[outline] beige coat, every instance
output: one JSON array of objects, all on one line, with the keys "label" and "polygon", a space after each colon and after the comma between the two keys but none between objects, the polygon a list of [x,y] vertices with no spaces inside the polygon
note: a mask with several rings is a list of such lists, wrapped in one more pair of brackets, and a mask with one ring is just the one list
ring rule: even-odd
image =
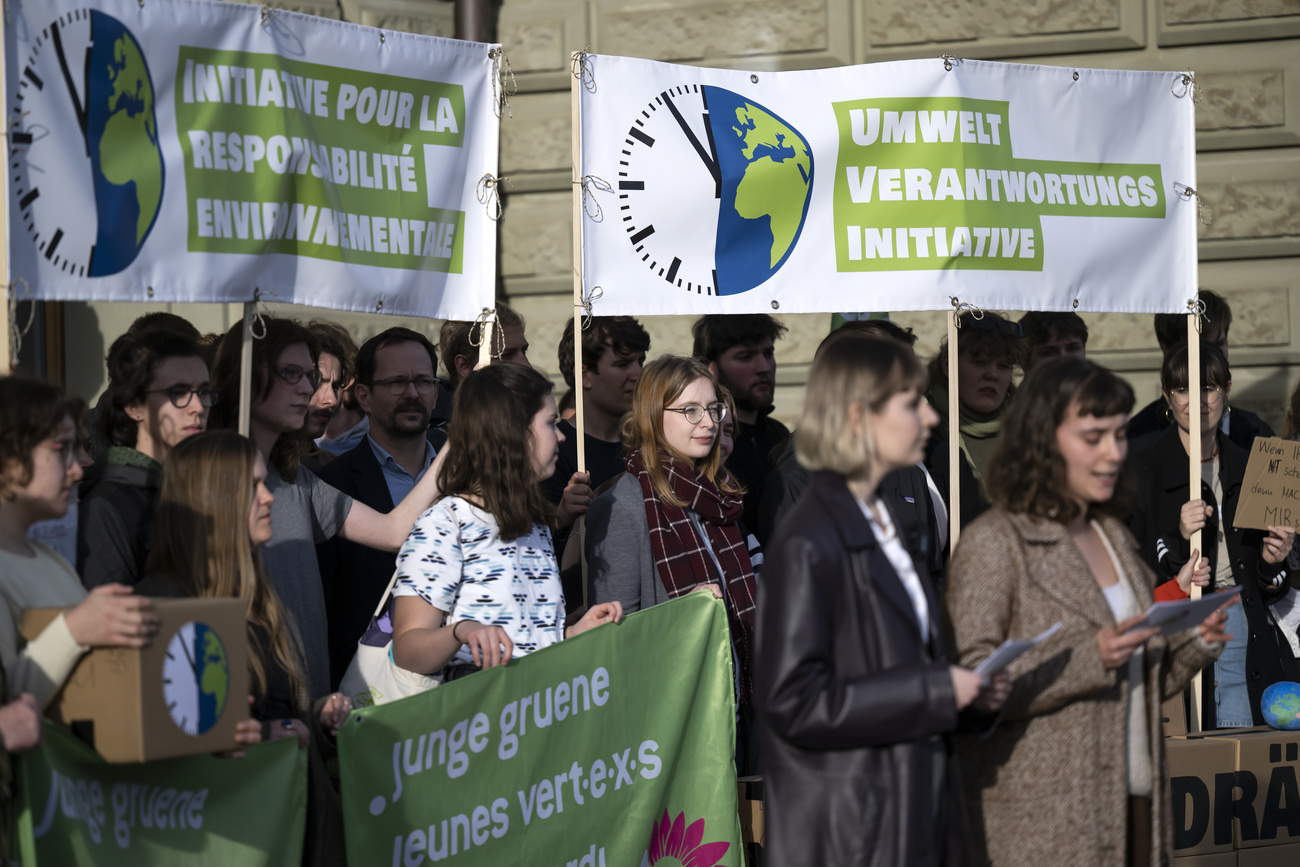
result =
[{"label": "beige coat", "polygon": [[[1030,638],[1060,620],[1062,628],[1050,639],[1019,658],[1008,668],[1014,685],[995,730],[985,738],[963,737],[958,745],[977,864],[1112,867],[1125,864],[1127,824],[1127,727],[1128,665],[1110,671],[1103,667],[1095,637],[1100,628],[1116,623],[1104,596],[1063,525],[993,509],[966,527],[953,559],[946,598],[961,664],[973,667],[1007,638]],[[1153,783],[1153,865],[1167,864],[1173,847],[1160,708],[1163,698],[1179,693],[1216,654],[1191,630],[1170,637],[1157,636],[1146,643],[1147,713]],[[1100,522],[1134,587],[1141,610],[1151,605],[1155,576],[1138,556],[1133,536],[1120,521],[1106,517]]]}]

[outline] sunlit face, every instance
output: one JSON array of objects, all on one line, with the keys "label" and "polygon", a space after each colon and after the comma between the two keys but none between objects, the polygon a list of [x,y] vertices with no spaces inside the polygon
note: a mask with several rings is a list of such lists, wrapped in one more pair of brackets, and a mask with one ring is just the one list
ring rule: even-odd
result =
[{"label": "sunlit face", "polygon": [[595,372],[583,368],[584,401],[609,417],[617,418],[631,410],[634,390],[645,362],[645,352],[618,354],[607,343],[606,348],[597,362]]},{"label": "sunlit face", "polygon": [[554,473],[558,458],[559,446],[565,439],[564,434],[558,428],[558,414],[554,395],[548,394],[543,399],[542,406],[534,416],[529,429],[529,440],[531,448],[531,462],[536,481],[542,481],[550,478]]},{"label": "sunlit face", "polygon": [[930,431],[939,421],[938,414],[915,388],[892,395],[880,409],[869,415],[879,472],[885,473],[915,465],[923,459]]},{"label": "sunlit face", "polygon": [[22,466],[13,461],[4,469],[5,490],[13,494],[12,505],[23,513],[24,520],[29,523],[60,518],[65,515],[75,487],[83,476],[83,470],[77,459],[78,448],[75,425],[71,417],[65,417],[50,437],[35,446],[31,456],[32,470],[31,477],[27,484],[19,486],[14,483],[21,476]]},{"label": "sunlit face", "polygon": [[187,406],[180,408],[175,406],[168,393],[169,389],[197,389],[210,385],[208,367],[200,357],[166,357],[157,364],[143,400],[124,408],[125,412],[137,425],[136,449],[161,462],[179,442],[205,430],[210,409],[197,394],[189,393]]},{"label": "sunlit face", "polygon": [[1035,365],[1057,358],[1068,356],[1075,356],[1081,358],[1086,358],[1086,347],[1084,342],[1079,336],[1063,336],[1053,328],[1049,333],[1049,339],[1034,345],[1029,351],[1025,366],[1026,372]]},{"label": "sunlit face", "polygon": [[718,437],[720,425],[705,411],[698,423],[691,423],[683,412],[673,411],[693,404],[706,407],[717,402],[717,394],[710,379],[702,377],[690,383],[677,398],[663,411],[663,427],[665,444],[682,456],[693,461],[699,461],[709,456]]},{"label": "sunlit face", "polygon": [[[266,380],[270,386],[265,397],[252,403],[251,420],[268,429],[281,434],[298,431],[303,428],[311,400],[315,390],[307,374],[315,369],[307,343],[296,343],[285,348],[280,354],[273,368],[265,371]],[[285,379],[299,377],[297,383],[290,383]]]},{"label": "sunlit face", "polygon": [[[1227,406],[1231,383],[1226,388],[1207,386],[1201,389],[1200,415],[1201,419],[1200,432],[1203,436],[1213,435],[1221,422]],[[1190,432],[1189,414],[1190,410],[1190,399],[1186,388],[1162,392],[1175,422],[1182,431]]]},{"label": "sunlit face", "polygon": [[517,325],[509,325],[501,328],[501,339],[505,345],[501,353],[494,360],[515,363],[530,367],[532,366],[527,356],[530,346],[525,336],[524,329]]},{"label": "sunlit face", "polygon": [[999,410],[1005,399],[1012,380],[1013,365],[1010,360],[1003,358],[994,359],[981,353],[975,353],[958,349],[958,396],[961,409],[966,413],[981,416],[991,415]]},{"label": "sunlit face", "polygon": [[761,411],[772,405],[774,391],[776,364],[774,353],[774,342],[770,337],[756,343],[733,346],[724,352],[710,366],[722,385],[730,389],[738,408],[743,411]]},{"label": "sunlit face", "polygon": [[1099,418],[1094,416],[1079,416],[1077,403],[1072,403],[1066,416],[1056,431],[1057,446],[1066,466],[1066,483],[1069,495],[1085,507],[1090,504],[1106,502],[1112,498],[1120,471],[1124,463],[1128,449],[1127,432],[1128,414],[1118,414]]},{"label": "sunlit face", "polygon": [[253,478],[253,496],[251,502],[248,523],[250,540],[253,546],[257,547],[269,541],[273,535],[271,519],[271,505],[275,498],[266,485],[267,473],[267,464],[259,453],[256,457]]},{"label": "sunlit face", "polygon": [[321,352],[318,358],[317,369],[321,375],[321,382],[311,397],[306,425],[308,435],[313,439],[321,437],[338,407],[342,390],[346,385],[341,379],[342,368],[339,359],[332,354]]},{"label": "sunlit face", "polygon": [[[438,395],[438,387],[433,361],[428,350],[420,343],[409,340],[384,346],[376,351],[374,377],[370,384],[358,384],[356,391],[359,407],[369,416],[372,430],[381,431],[390,438],[403,439],[425,436]],[[392,391],[393,383],[403,385],[399,392]]]}]

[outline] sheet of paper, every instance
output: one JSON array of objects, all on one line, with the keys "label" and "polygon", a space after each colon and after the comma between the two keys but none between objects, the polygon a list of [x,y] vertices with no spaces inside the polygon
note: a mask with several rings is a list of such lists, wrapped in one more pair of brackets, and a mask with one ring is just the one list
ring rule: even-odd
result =
[{"label": "sheet of paper", "polygon": [[1156,602],[1147,610],[1142,620],[1128,630],[1132,631],[1156,626],[1160,627],[1160,634],[1168,634],[1192,628],[1200,623],[1214,611],[1241,592],[1240,586],[1203,595],[1197,600],[1190,599],[1177,601]]},{"label": "sheet of paper", "polygon": [[1058,622],[1034,638],[1025,640],[1007,639],[974,669],[975,673],[982,675],[993,675],[1002,671],[1013,661],[1027,651],[1046,640],[1056,633],[1062,624]]}]

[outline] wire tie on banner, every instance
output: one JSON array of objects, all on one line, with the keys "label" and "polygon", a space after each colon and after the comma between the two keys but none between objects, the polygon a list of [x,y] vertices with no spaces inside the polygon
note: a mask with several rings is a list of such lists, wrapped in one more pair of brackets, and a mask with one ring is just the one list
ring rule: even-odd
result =
[{"label": "wire tie on banner", "polygon": [[[503,109],[511,119],[513,116],[509,101],[509,97],[517,94],[517,82],[508,58],[503,48],[498,46],[490,49],[489,54],[492,66],[492,79],[494,98],[494,109],[496,116],[500,119]],[[505,82],[508,74],[510,83]]]},{"label": "wire tie on banner", "polygon": [[[595,191],[613,193],[614,189],[607,181],[594,175],[584,175],[579,181],[574,181],[581,186],[583,211],[594,222],[602,222],[603,212],[600,204],[595,195]],[[590,197],[590,206],[588,203]]]},{"label": "wire tie on banner", "polygon": [[1185,200],[1196,198],[1198,219],[1205,225],[1208,226],[1212,223],[1212,212],[1208,205],[1207,206],[1196,189],[1179,182],[1174,182],[1173,186],[1175,193]]},{"label": "wire tie on banner", "polygon": [[943,54],[939,56],[943,61],[945,70],[950,72],[953,68],[955,63],[959,63],[961,59],[952,54]]},{"label": "wire tie on banner", "polygon": [[571,61],[571,72],[574,77],[579,79],[583,87],[589,92],[594,93],[596,89],[593,66],[591,60],[590,46],[588,46],[573,57]]},{"label": "wire tie on banner", "polygon": [[500,188],[503,183],[508,183],[508,177],[495,177],[489,173],[480,178],[477,184],[476,193],[479,202],[485,204],[487,215],[492,221],[499,221],[503,213],[503,207],[500,195]]},{"label": "wire tie on banner", "polygon": [[1203,333],[1203,325],[1210,323],[1206,313],[1206,306],[1204,301],[1198,295],[1192,299],[1188,300],[1187,305],[1190,314],[1196,315],[1195,323],[1196,327],[1198,333]]},{"label": "wire tie on banner", "polygon": [[950,296],[950,300],[953,307],[953,314],[957,327],[960,328],[962,324],[961,313],[970,313],[972,318],[977,321],[983,320],[985,314],[983,310],[972,303],[959,301],[956,296]]},{"label": "wire tie on banner", "polygon": [[260,23],[263,28],[272,22],[279,13],[279,9],[271,6],[267,3],[262,3],[261,8]]},{"label": "wire tie on banner", "polygon": [[[35,300],[29,284],[25,278],[19,277],[8,287],[8,297],[10,340],[10,367],[17,367],[23,339],[33,326],[36,308]],[[24,326],[18,327],[17,308],[22,301],[29,301],[29,315]],[[20,297],[17,287],[21,284],[25,291],[25,297]]]},{"label": "wire tie on banner", "polygon": [[250,315],[248,326],[249,332],[254,340],[260,340],[265,338],[267,334],[267,329],[265,318],[271,312],[265,308],[268,299],[274,303],[284,303],[273,290],[254,288],[254,308]]},{"label": "wire tie on banner", "polygon": [[[481,348],[487,324],[496,318],[495,308],[485,307],[481,311],[472,324],[468,337],[470,345],[475,348]],[[505,350],[504,332],[502,328],[494,328],[494,334],[497,351],[493,354],[498,357],[504,354]]]},{"label": "wire tie on banner", "polygon": [[575,309],[580,309],[583,313],[583,318],[580,327],[584,330],[590,326],[592,320],[593,314],[592,310],[594,302],[603,296],[603,288],[596,284],[588,293],[585,297],[579,304],[575,304]]},{"label": "wire tie on banner", "polygon": [[1175,76],[1170,86],[1171,92],[1176,98],[1182,98],[1190,94],[1194,104],[1200,104],[1202,97],[1202,91],[1196,84],[1195,73],[1190,71]]},{"label": "wire tie on banner", "polygon": [[19,125],[20,121],[30,113],[29,111],[23,111],[14,117],[6,127],[3,134],[6,139],[8,140],[13,130]]}]

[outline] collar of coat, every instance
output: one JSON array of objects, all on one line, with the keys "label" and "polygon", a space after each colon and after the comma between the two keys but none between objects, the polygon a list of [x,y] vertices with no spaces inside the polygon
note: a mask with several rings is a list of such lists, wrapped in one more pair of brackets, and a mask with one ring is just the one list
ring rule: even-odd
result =
[{"label": "collar of coat", "polygon": [[[1171,426],[1154,447],[1142,453],[1153,457],[1159,462],[1161,483],[1167,493],[1188,488],[1190,474],[1187,452],[1183,446],[1176,426]],[[1244,478],[1250,453],[1229,440],[1221,429],[1215,433],[1219,451],[1219,475],[1226,483],[1224,487],[1225,500]]]}]

